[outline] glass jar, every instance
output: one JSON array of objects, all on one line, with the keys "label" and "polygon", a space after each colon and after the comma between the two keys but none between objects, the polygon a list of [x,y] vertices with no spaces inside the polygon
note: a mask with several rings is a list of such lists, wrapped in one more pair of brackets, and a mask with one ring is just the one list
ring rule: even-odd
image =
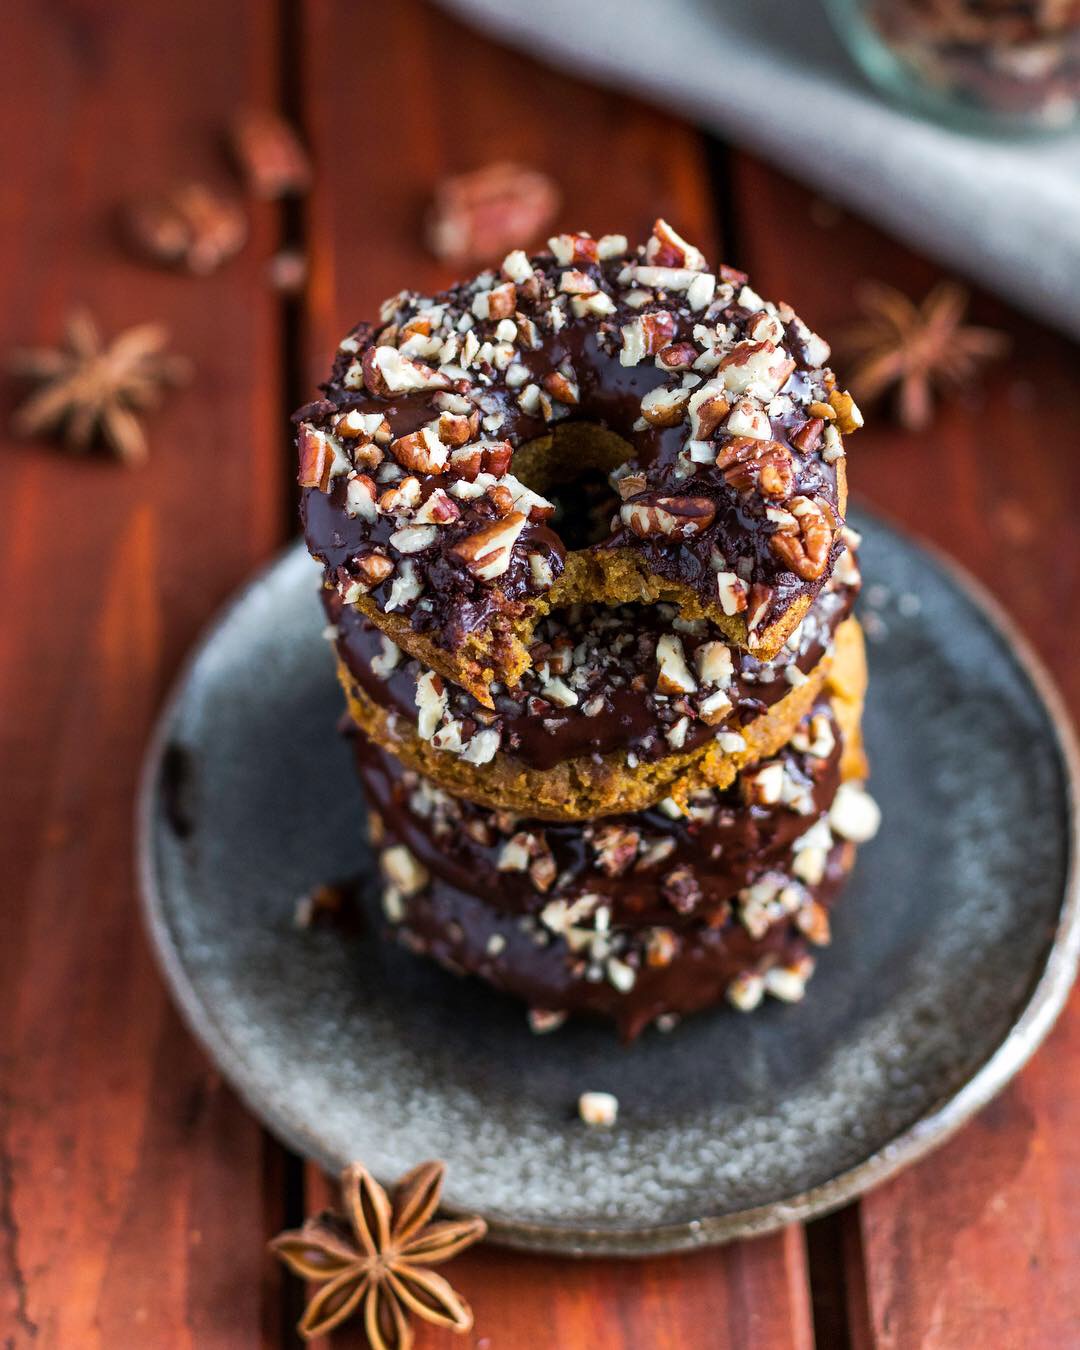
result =
[{"label": "glass jar", "polygon": [[958,126],[981,131],[1045,131],[1066,129],[1080,123],[1080,0],[826,0],[836,28],[859,65],[876,84],[930,115]]}]

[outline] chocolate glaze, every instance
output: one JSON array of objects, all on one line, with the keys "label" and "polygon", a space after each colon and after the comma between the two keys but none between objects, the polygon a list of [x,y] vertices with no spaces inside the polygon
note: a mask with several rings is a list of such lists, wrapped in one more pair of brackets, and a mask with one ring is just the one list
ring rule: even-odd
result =
[{"label": "chocolate glaze", "polygon": [[[514,689],[493,688],[494,716],[466,691],[448,683],[448,716],[465,724],[465,741],[476,726],[487,726],[500,731],[500,750],[531,769],[546,770],[569,759],[624,750],[650,761],[703,745],[724,730],[736,730],[760,715],[790,692],[795,681],[787,673],[790,666],[807,675],[825,655],[837,628],[851,611],[858,586],[832,580],[816,599],[794,638],[769,664],[738,648],[730,647],[734,675],[725,690],[733,706],[722,722],[710,724],[699,718],[694,700],[657,696],[656,639],[673,630],[671,606],[623,607],[611,612],[584,606],[552,613],[541,622],[533,650],[534,665]],[[375,624],[332,592],[323,591],[328,617],[337,626],[336,649],[359,686],[375,704],[400,716],[415,732],[417,717],[416,688],[426,666],[403,655],[387,676],[376,675],[371,663],[385,652],[385,640]],[[586,645],[593,676],[571,708],[546,700],[541,672],[548,648],[560,641]],[[684,627],[678,633],[691,669],[696,648],[716,638],[703,623],[695,634]],[[665,733],[684,716],[690,720],[684,737],[676,747]],[[596,633],[589,622],[594,613],[620,622]],[[603,708],[595,712],[595,695],[602,695]]]},{"label": "chocolate glaze", "polygon": [[[744,339],[760,313],[758,296],[743,288],[743,276],[722,268],[714,300],[706,308],[692,311],[685,293],[654,288],[652,298],[636,308],[627,302],[636,284],[618,279],[625,266],[644,262],[640,249],[601,262],[575,261],[571,270],[546,253],[532,259],[533,279],[516,290],[516,317],[536,324],[536,347],[520,342],[513,365],[523,382],[540,384],[561,366],[572,374],[580,392],[576,406],[554,403],[547,420],[518,406],[521,387],[487,361],[471,368],[452,384],[489,420],[483,434],[521,446],[569,419],[602,425],[627,441],[630,466],[644,475],[644,488],[630,499],[645,504],[666,496],[707,498],[716,510],[712,523],[700,535],[639,537],[614,517],[610,538],[593,548],[625,547],[640,551],[655,574],[693,587],[707,604],[717,603],[716,556],[747,583],[770,587],[759,608],[758,623],[766,625],[803,594],[816,594],[840,552],[837,471],[816,442],[804,452],[793,441],[808,425],[810,403],[827,398],[834,378],[820,363],[829,352],[789,310],[784,310],[782,346],[798,366],[767,410],[771,436],[791,453],[792,481],[784,502],[795,496],[816,498],[828,507],[836,527],[828,569],[814,581],[803,580],[780,561],[768,542],[777,529],[766,508],[785,504],[753,490],[735,490],[717,464],[691,463],[681,454],[690,433],[686,422],[665,429],[641,424],[641,398],[661,385],[678,390],[686,371],[659,368],[651,356],[630,367],[620,364],[621,327],[660,310],[671,316],[671,344],[695,343],[695,329],[726,326],[731,343]],[[461,519],[439,527],[432,544],[408,557],[418,582],[417,593],[391,600],[403,559],[388,541],[403,519],[385,514],[369,521],[346,512],[346,478],[338,475],[325,490],[305,486],[301,511],[309,549],[324,563],[328,584],[345,587],[358,571],[358,561],[377,549],[395,562],[396,572],[369,591],[381,611],[391,604],[445,649],[452,650],[468,632],[526,612],[529,598],[547,589],[551,580],[539,580],[527,557],[534,552],[549,562],[551,579],[561,574],[566,550],[557,534],[534,515],[512,548],[509,566],[496,580],[478,580],[451,551],[454,545],[498,517],[500,511],[488,495],[460,503]],[[360,323],[338,353],[322,399],[298,411],[296,420],[329,433],[339,413],[351,410],[385,415],[394,439],[409,434],[439,418],[439,394],[429,389],[381,396],[346,379],[366,352],[432,305],[447,306],[451,319],[470,314],[477,285],[469,282],[431,299],[404,292],[382,328]],[[566,270],[578,271],[615,305],[610,315],[575,317],[558,288]],[[422,499],[454,482],[449,467],[438,474],[421,475]],[[494,339],[498,320],[481,317],[471,328],[481,342]],[[555,329],[551,317],[554,301],[564,306],[565,322]],[[733,438],[722,429],[711,436],[721,444]],[[489,287],[502,279],[490,274],[484,280]]]},{"label": "chocolate glaze", "polygon": [[[840,779],[841,736],[825,699],[811,712],[800,731],[827,729],[823,755],[788,747],[770,763],[781,763],[790,804],[760,805],[749,800],[753,770],[746,770],[729,789],[705,791],[692,801],[690,816],[674,818],[661,807],[586,823],[533,821],[466,802],[429,785],[359,733],[354,739],[356,762],[370,807],[378,813],[389,836],[404,844],[426,871],[479,898],[498,911],[536,915],[553,899],[595,895],[617,923],[661,923],[678,929],[703,921],[724,923],[737,893],[776,869],[789,870],[797,842],[827,815]],[[506,845],[517,838],[538,858],[552,860],[542,871],[507,869]]]},{"label": "chocolate glaze", "polygon": [[[808,975],[810,941],[790,917],[775,922],[762,937],[754,938],[735,919],[717,927],[700,923],[675,935],[674,948],[666,965],[650,964],[641,945],[630,934],[628,956],[640,955],[632,987],[624,991],[589,970],[589,962],[560,939],[543,935],[460,888],[436,877],[424,890],[406,900],[399,937],[411,950],[435,959],[455,973],[475,974],[496,988],[525,1001],[531,1008],[603,1017],[614,1021],[624,1042],[632,1041],[652,1022],[665,1014],[685,1015],[720,1003],[736,977],[762,973],[776,966],[800,968]],[[853,859],[852,845],[837,845],[831,850],[823,880],[811,889],[815,903],[825,909],[832,906]]]}]

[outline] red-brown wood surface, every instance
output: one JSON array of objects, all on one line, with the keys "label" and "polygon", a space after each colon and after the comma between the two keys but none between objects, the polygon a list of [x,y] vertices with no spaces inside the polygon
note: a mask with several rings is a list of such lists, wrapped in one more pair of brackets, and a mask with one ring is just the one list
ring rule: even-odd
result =
[{"label": "red-brown wood surface", "polygon": [[[745,156],[729,156],[735,221],[721,222],[703,136],[669,115],[549,72],[488,43],[417,0],[366,6],[361,30],[355,0],[283,0],[281,14],[257,0],[44,5],[12,0],[1,46],[0,349],[55,338],[72,303],[90,303],[108,331],[162,317],[197,366],[196,380],[153,419],[151,465],[131,473],[99,460],[74,463],[39,445],[5,444],[0,496],[0,914],[0,1340],[14,1347],[295,1345],[282,1309],[301,1292],[283,1285],[262,1244],[299,1207],[285,1183],[289,1162],[223,1085],[172,1012],[140,932],[130,859],[132,802],[142,745],[181,656],[214,608],[286,536],[284,398],[314,388],[342,331],[403,284],[434,289],[451,277],[425,253],[418,228],[424,202],[440,175],[505,157],[547,168],[564,190],[563,225],[641,234],[658,212],[714,252],[723,238],[765,293],[785,295],[827,334],[848,316],[854,284],[873,275],[920,294],[938,270]],[[1069,1070],[1079,1034],[1075,1002],[1045,1049],[1005,1094],[944,1149],[820,1228],[802,1229],[713,1251],[643,1263],[554,1261],[480,1247],[449,1270],[477,1314],[469,1344],[517,1347],[811,1347],[811,1272],[820,1347],[1053,1347],[1080,1344],[1079,1242],[1072,1216],[1080,1199],[1079,1091]],[[1076,347],[982,299],[979,317],[1016,332],[1016,352],[974,398],[948,407],[921,441],[876,423],[853,443],[851,470],[856,491],[958,556],[1003,599],[1080,708],[1074,638],[1080,543],[1072,519],[1080,477],[1069,399]],[[123,195],[190,175],[228,183],[219,145],[223,124],[240,103],[276,104],[280,71],[316,154],[316,187],[302,210],[312,269],[302,301],[282,306],[264,276],[285,214],[269,205],[252,210],[252,237],[241,257],[208,281],[164,274],[135,263],[115,244],[110,218]],[[301,1205],[314,1210],[329,1197],[326,1181],[308,1169]],[[422,1327],[419,1347],[463,1343]]]},{"label": "red-brown wood surface", "polygon": [[[221,174],[220,128],[238,101],[272,97],[276,36],[263,4],[188,0],[182,5],[46,5],[14,0],[5,6],[1,48],[0,349],[57,339],[70,306],[87,303],[110,333],[155,317],[169,321],[177,350],[196,358],[197,378],[154,419],[152,463],[131,473],[101,460],[74,463],[39,445],[4,443],[0,511],[0,888],[3,894],[0,983],[4,1091],[0,1108],[0,1341],[16,1347],[252,1346],[277,1343],[277,1278],[262,1258],[263,1235],[280,1214],[280,1188],[265,1184],[274,1164],[265,1137],[192,1042],[171,1006],[141,933],[132,870],[132,814],[137,771],[149,728],[180,659],[210,613],[271,549],[278,537],[282,478],[277,380],[276,302],[262,277],[277,225],[260,209],[243,259],[214,279],[198,282],[136,266],[114,245],[113,218],[119,198],[184,176]],[[3,421],[19,391],[6,385]]]}]

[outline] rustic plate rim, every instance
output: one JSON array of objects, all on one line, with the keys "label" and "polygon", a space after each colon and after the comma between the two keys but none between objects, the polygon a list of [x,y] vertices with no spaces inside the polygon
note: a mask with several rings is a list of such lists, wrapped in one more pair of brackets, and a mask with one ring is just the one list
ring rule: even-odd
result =
[{"label": "rustic plate rim", "polygon": [[[1004,1037],[962,1084],[875,1152],[826,1181],[768,1204],[676,1223],[624,1228],[601,1228],[489,1218],[488,1238],[496,1244],[528,1251],[569,1256],[649,1256],[719,1245],[741,1238],[760,1236],[834,1211],[913,1164],[944,1143],[993,1099],[1029,1061],[1051,1031],[1066,1003],[1080,960],[1080,819],[1080,746],[1064,701],[1041,658],[1003,606],[968,570],[936,546],[858,501],[857,510],[868,522],[918,549],[973,603],[1014,657],[1044,706],[1063,770],[1068,861],[1058,921],[1039,975]],[[170,733],[197,664],[233,616],[278,568],[303,551],[303,541],[295,539],[250,577],[212,617],[183,662],[154,725],[142,763],[136,796],[135,867],[144,923],[156,961],[187,1028],[255,1117],[287,1147],[333,1173],[336,1166],[309,1132],[258,1091],[246,1085],[240,1058],[181,960],[154,860],[159,776]]]}]

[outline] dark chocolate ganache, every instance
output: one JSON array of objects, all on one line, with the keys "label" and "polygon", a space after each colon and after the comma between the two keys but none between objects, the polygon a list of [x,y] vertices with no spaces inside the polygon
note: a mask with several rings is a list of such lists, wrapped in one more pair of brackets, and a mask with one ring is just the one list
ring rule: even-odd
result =
[{"label": "dark chocolate ganache", "polygon": [[[341,343],[322,397],[296,413],[304,527],[310,552],[324,563],[326,580],[348,603],[369,595],[381,613],[399,613],[449,651],[476,629],[527,612],[531,598],[548,592],[563,570],[567,548],[552,520],[556,503],[531,488],[516,452],[548,434],[580,421],[615,434],[626,452],[596,451],[617,480],[607,538],[589,547],[640,550],[653,574],[691,587],[705,604],[746,615],[752,636],[804,595],[817,593],[843,549],[839,468],[844,457],[843,438],[862,420],[828,368],[829,348],[786,304],[765,301],[734,268],[711,271],[701,253],[659,220],[647,245],[632,250],[622,236],[560,235],[536,258],[515,250],[494,270],[432,298],[404,291],[383,306],[379,325],[359,324]],[[574,469],[562,462],[545,492],[573,494]]]}]

